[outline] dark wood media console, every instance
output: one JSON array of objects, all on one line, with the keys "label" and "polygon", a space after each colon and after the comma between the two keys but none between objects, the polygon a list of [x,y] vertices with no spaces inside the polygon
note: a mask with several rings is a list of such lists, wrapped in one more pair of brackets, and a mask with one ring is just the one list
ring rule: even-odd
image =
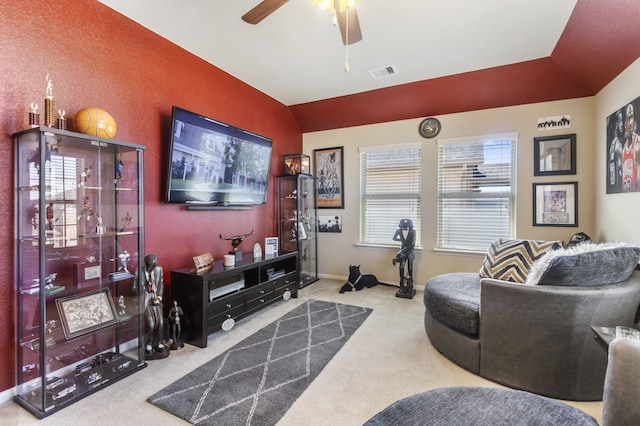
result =
[{"label": "dark wood media console", "polygon": [[208,335],[221,329],[224,322],[229,319],[237,320],[259,310],[273,302],[291,297],[297,298],[298,292],[297,251],[254,261],[251,256],[245,256],[241,264],[234,267],[224,267],[222,260],[215,261],[211,270],[198,274],[191,272],[193,268],[187,267],[171,271],[171,288],[172,302],[176,300],[184,312],[182,327],[182,338],[186,343],[205,348]]}]

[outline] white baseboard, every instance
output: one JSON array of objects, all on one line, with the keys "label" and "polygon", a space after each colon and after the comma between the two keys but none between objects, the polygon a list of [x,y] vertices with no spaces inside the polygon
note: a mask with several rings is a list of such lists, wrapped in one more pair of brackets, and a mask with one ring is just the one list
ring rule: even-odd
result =
[{"label": "white baseboard", "polygon": [[[347,282],[346,281],[348,277],[346,276],[339,276],[326,274],[322,274],[318,273],[318,278],[323,279],[329,279],[341,281]],[[415,285],[414,283],[414,288],[418,291],[424,291],[424,285]],[[389,284],[394,286],[398,286],[398,284],[394,283],[389,283]]]},{"label": "white baseboard", "polygon": [[0,392],[0,404],[3,404],[8,402],[12,400],[13,396],[15,396],[16,392],[16,388],[15,387],[6,390],[2,392]]}]

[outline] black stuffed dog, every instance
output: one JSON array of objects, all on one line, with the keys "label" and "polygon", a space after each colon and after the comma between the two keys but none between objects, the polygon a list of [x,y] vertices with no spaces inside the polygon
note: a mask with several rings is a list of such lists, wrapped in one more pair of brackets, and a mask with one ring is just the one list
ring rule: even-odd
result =
[{"label": "black stuffed dog", "polygon": [[347,282],[341,287],[340,292],[341,293],[348,291],[360,291],[365,287],[370,288],[375,286],[379,284],[378,280],[375,276],[370,274],[364,276],[360,271],[360,265],[349,265],[349,276]]}]

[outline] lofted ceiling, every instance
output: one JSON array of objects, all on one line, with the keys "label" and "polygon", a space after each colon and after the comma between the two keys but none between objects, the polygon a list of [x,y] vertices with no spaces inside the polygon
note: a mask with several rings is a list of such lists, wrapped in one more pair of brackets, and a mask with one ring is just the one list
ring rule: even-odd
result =
[{"label": "lofted ceiling", "polygon": [[[362,0],[356,5],[363,41],[344,47],[338,27],[332,25],[332,15],[311,5],[311,0],[291,0],[255,26],[247,23],[240,18],[262,0],[98,0],[104,4],[288,106],[304,132],[472,110],[593,95],[640,56],[640,8],[635,0],[422,0]],[[397,71],[392,75],[374,79],[369,71],[390,69]],[[349,73],[344,70],[345,62],[349,63]]]}]

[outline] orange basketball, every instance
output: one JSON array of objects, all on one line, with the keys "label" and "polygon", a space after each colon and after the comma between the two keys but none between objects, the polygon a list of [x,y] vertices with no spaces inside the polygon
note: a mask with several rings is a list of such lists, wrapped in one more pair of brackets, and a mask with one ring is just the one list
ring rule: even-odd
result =
[{"label": "orange basketball", "polygon": [[111,139],[115,136],[117,127],[114,118],[106,111],[100,108],[94,107],[84,108],[76,113],[74,119],[74,126],[76,131],[82,133],[103,138]]}]

